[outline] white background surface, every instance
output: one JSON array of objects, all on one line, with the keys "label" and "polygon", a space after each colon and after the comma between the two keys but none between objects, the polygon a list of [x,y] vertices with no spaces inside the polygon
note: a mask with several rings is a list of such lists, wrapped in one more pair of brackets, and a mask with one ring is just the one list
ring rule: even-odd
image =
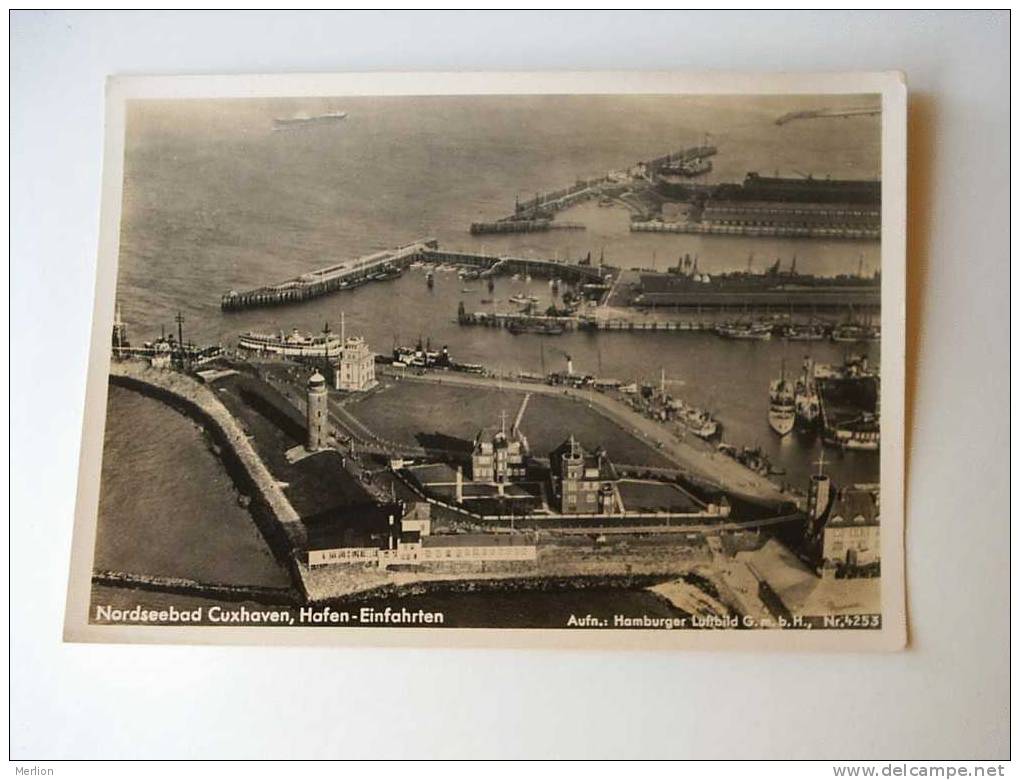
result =
[{"label": "white background surface", "polygon": [[[1008,753],[1008,598],[1009,29],[1006,14],[908,13],[377,14],[82,14],[14,13],[11,24],[11,469],[11,752],[15,759],[111,757],[574,757],[1005,758]],[[911,90],[911,257],[909,261],[907,563],[911,648],[895,655],[634,654],[247,648],[75,646],[60,643],[74,497],[97,247],[104,77],[111,74],[369,70],[526,70],[555,69],[904,70]]]}]

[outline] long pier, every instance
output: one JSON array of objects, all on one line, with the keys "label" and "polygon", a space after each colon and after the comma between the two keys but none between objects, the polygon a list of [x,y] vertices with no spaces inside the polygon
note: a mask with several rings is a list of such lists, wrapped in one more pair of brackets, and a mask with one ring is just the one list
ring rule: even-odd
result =
[{"label": "long pier", "polygon": [[552,192],[536,194],[532,199],[516,203],[514,216],[506,218],[503,221],[511,221],[517,218],[524,218],[529,214],[535,214],[539,212],[552,213],[589,198],[595,194],[599,186],[609,181],[609,175],[578,181],[573,185]]},{"label": "long pier", "polygon": [[264,286],[241,292],[232,290],[221,297],[221,309],[232,310],[301,302],[353,286],[369,279],[372,275],[389,269],[405,267],[424,251],[438,245],[435,239],[427,238],[394,249],[382,251],[308,272],[297,277],[274,285]]},{"label": "long pier", "polygon": [[476,222],[471,224],[470,231],[472,235],[518,233],[544,232],[554,230],[585,230],[586,226],[582,223],[554,221],[546,218],[538,219],[505,219],[494,222]]},{"label": "long pier", "polygon": [[440,250],[436,238],[425,238],[393,249],[382,251],[308,272],[283,282],[242,291],[233,290],[221,296],[221,309],[237,310],[302,302],[355,287],[370,281],[379,274],[388,279],[390,272],[402,270],[414,262],[454,265],[479,269],[486,275],[519,273],[558,279],[568,283],[585,284],[589,283],[600,284],[617,270],[608,266],[583,265],[548,259],[490,255],[474,252]]},{"label": "long pier", "polygon": [[458,315],[458,324],[465,326],[479,326],[495,328],[503,328],[537,326],[539,330],[532,331],[544,335],[558,335],[552,331],[544,333],[539,329],[543,326],[560,326],[565,331],[582,330],[597,331],[644,332],[715,332],[717,326],[715,322],[704,320],[656,320],[598,318],[581,316],[547,316],[516,313],[465,312]]},{"label": "long pier", "polygon": [[636,221],[630,223],[630,231],[635,232],[674,233],[709,235],[796,238],[822,238],[868,240],[879,240],[881,232],[880,228],[857,228],[820,225],[805,227],[790,225],[766,225],[728,224],[717,222],[682,222]]}]

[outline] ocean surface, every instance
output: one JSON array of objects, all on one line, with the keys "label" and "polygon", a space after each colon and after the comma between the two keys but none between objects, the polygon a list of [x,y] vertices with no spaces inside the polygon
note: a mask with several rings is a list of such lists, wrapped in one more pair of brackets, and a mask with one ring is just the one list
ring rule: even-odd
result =
[{"label": "ocean surface", "polygon": [[[420,272],[295,306],[231,313],[219,311],[221,293],[283,280],[299,273],[426,236],[437,237],[443,247],[576,259],[590,253],[620,267],[669,267],[684,252],[698,255],[700,270],[715,272],[797,261],[797,270],[825,274],[879,269],[878,242],[784,240],[629,233],[629,212],[589,203],[561,213],[560,219],[584,222],[588,229],[508,236],[470,236],[469,223],[505,216],[521,198],[704,141],[705,132],[719,149],[709,181],[739,181],[747,173],[873,178],[881,171],[878,117],[773,123],[788,110],[871,103],[871,99],[821,96],[736,98],[649,96],[500,96],[133,102],[128,111],[118,296],[132,342],[152,339],[182,311],[186,339],[231,344],[246,330],[320,330],[327,320],[335,330],[343,311],[348,333],[362,334],[379,353],[421,338],[448,345],[455,359],[511,370],[555,370],[571,355],[575,370],[623,380],[656,382],[665,370],[672,393],[713,411],[724,426],[725,442],[763,447],[786,474],[779,478],[802,488],[821,449],[818,440],[775,436],[766,423],[768,383],[784,363],[792,373],[807,352],[818,362],[841,362],[848,349],[831,343],[733,342],[702,334],[572,333],[552,338],[456,325],[459,300],[471,311],[483,308],[484,285],[440,272],[430,293]],[[112,517],[132,512],[142,496],[150,507],[165,505],[167,514],[185,510],[177,482],[202,495],[225,477],[201,459],[181,457],[178,447],[160,446],[129,462],[118,453],[153,410],[120,391],[111,394],[104,480],[125,483],[104,493],[102,512]],[[837,482],[878,481],[878,454],[826,452],[827,468]],[[274,130],[272,118],[336,110],[350,112],[345,122]],[[501,277],[492,298],[503,299],[523,290],[550,300],[546,281],[517,282]],[[878,363],[878,346],[864,348]]]},{"label": "ocean surface", "polygon": [[238,505],[238,495],[221,461],[210,447],[211,441],[197,423],[162,402],[117,386],[110,386],[105,439],[94,568],[131,573],[180,577],[206,582],[287,587],[290,581],[286,570],[276,562],[247,510]]}]

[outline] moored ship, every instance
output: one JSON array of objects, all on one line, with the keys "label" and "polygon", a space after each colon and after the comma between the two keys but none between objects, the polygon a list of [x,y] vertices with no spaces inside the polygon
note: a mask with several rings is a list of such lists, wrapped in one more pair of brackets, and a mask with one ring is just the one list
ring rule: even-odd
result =
[{"label": "moored ship", "polygon": [[720,425],[708,411],[689,405],[683,401],[674,401],[670,405],[675,413],[677,422],[693,434],[703,439],[709,439],[720,433]]},{"label": "moored ship", "polygon": [[821,410],[820,401],[814,379],[814,361],[809,357],[805,357],[801,374],[795,385],[795,420],[797,427],[803,430],[813,430],[818,424]]},{"label": "moored ship", "polygon": [[295,328],[288,335],[281,331],[275,334],[249,332],[241,335],[238,340],[238,346],[243,349],[257,352],[291,356],[328,357],[339,353],[342,343],[341,336],[330,331],[327,324],[322,333],[317,335],[303,333]]},{"label": "moored ship", "polygon": [[858,420],[848,422],[827,431],[824,439],[827,444],[846,450],[878,451],[880,447],[880,429],[878,415],[864,412]]},{"label": "moored ship", "polygon": [[769,400],[768,421],[771,428],[782,437],[792,432],[795,421],[795,389],[785,376],[785,361],[779,378],[770,383],[769,394]]},{"label": "moored ship", "polygon": [[565,327],[562,323],[552,320],[511,320],[507,327],[510,332],[515,335],[519,334],[560,335],[565,332]]}]

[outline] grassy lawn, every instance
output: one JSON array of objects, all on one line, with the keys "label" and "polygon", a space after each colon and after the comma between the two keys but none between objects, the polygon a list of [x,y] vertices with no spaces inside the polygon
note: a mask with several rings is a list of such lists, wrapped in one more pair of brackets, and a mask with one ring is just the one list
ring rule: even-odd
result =
[{"label": "grassy lawn", "polygon": [[530,399],[521,426],[535,455],[545,457],[571,434],[590,452],[600,445],[605,448],[611,461],[639,466],[672,467],[673,463],[650,446],[584,403],[565,397],[535,396]]},{"label": "grassy lawn", "polygon": [[[393,441],[428,446],[428,442],[440,437],[457,439],[468,446],[480,428],[499,425],[501,411],[506,410],[508,425],[512,423],[524,397],[523,393],[445,385],[405,382],[399,383],[348,406],[348,410],[379,436]],[[669,467],[672,463],[651,447],[586,405],[568,398],[532,394],[520,427],[528,439],[533,457],[544,457],[572,433],[586,448],[605,447],[613,461],[635,465]]]},{"label": "grassy lawn", "polygon": [[627,511],[656,511],[689,512],[696,511],[702,507],[687,494],[677,487],[666,483],[653,483],[622,480],[618,486],[622,498]]}]

